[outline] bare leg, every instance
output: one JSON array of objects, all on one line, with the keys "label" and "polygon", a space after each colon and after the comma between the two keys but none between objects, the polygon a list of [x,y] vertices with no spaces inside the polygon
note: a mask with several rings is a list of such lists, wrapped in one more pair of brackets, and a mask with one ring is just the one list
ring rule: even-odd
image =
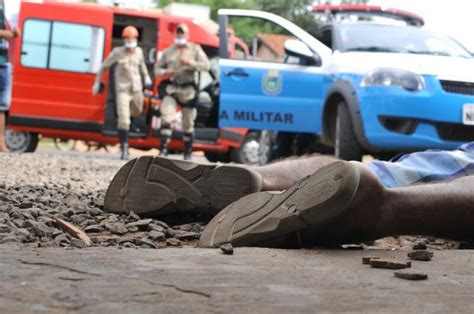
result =
[{"label": "bare leg", "polygon": [[315,155],[311,156],[285,159],[266,166],[251,168],[262,176],[262,190],[267,191],[284,190],[289,188],[292,184],[305,177],[312,174],[318,169],[336,161],[334,158],[320,155]]},{"label": "bare leg", "polygon": [[4,112],[0,112],[0,153],[8,153],[9,151],[5,144],[4,136],[5,130],[5,114]]},{"label": "bare leg", "polygon": [[428,235],[453,239],[466,240],[474,239],[474,176],[467,176],[452,181],[434,184],[415,185],[407,187],[386,189],[375,175],[362,164],[358,164],[360,169],[361,179],[358,191],[350,207],[343,216],[339,217],[322,228],[315,230],[306,230],[302,233],[305,244],[329,244],[373,240],[387,236],[406,234],[421,235]]}]

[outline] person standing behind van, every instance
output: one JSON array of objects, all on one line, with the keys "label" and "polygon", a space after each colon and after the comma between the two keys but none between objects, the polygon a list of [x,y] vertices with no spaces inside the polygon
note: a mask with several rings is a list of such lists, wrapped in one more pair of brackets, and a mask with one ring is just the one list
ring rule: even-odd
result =
[{"label": "person standing behind van", "polygon": [[195,79],[195,73],[199,71],[208,71],[211,63],[199,44],[188,43],[189,34],[189,30],[186,24],[179,24],[176,30],[175,37],[175,44],[164,51],[159,60],[155,66],[155,75],[159,77],[169,77],[170,83],[166,88],[166,94],[163,99],[161,106],[161,119],[162,123],[160,133],[160,155],[168,155],[168,146],[172,133],[171,125],[176,120],[176,108],[178,103],[182,106],[182,125],[184,148],[184,159],[187,160],[191,159],[193,139],[194,135],[194,123],[197,115],[197,111],[195,107],[195,100],[198,90]]},{"label": "person standing behind van", "polygon": [[4,1],[0,0],[0,153],[9,153],[8,149],[5,144],[4,136],[6,123],[6,114],[9,109],[11,101],[12,85],[12,69],[8,53],[9,45],[9,41],[21,35],[18,29],[9,29],[5,15],[5,10]]},{"label": "person standing behind van", "polygon": [[104,71],[113,65],[116,65],[114,78],[115,82],[116,103],[117,113],[117,127],[119,135],[121,150],[121,159],[128,159],[128,134],[131,122],[131,117],[137,117],[141,115],[143,110],[143,91],[142,76],[146,87],[151,86],[152,82],[147,69],[144,59],[143,51],[138,45],[139,32],[134,26],[128,26],[123,29],[122,36],[124,45],[113,49],[110,54],[102,64],[97,74],[95,82],[93,86],[93,94],[96,95],[101,92],[101,82]]}]

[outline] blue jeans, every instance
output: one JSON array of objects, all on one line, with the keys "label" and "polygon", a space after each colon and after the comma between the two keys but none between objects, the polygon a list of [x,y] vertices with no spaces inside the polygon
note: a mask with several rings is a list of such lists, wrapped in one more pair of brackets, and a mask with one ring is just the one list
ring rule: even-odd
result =
[{"label": "blue jeans", "polygon": [[11,101],[12,89],[12,68],[10,63],[0,64],[0,112],[5,112],[9,110]]},{"label": "blue jeans", "polygon": [[373,161],[368,164],[368,168],[374,172],[381,180],[386,187],[401,187],[419,183],[423,183],[436,182],[450,180],[465,176],[474,176],[474,142],[467,143],[452,151],[430,150],[403,155],[395,160],[389,161]]}]

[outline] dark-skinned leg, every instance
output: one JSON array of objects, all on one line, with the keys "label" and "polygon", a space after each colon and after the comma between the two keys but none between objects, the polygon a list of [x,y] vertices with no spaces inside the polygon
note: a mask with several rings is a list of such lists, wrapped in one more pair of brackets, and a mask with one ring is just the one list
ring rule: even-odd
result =
[{"label": "dark-skinned leg", "polygon": [[284,159],[265,166],[251,168],[262,176],[262,191],[275,191],[288,189],[292,185],[299,180],[307,176],[312,174],[319,169],[337,160],[335,158],[319,155],[314,155],[310,156],[306,156]]},{"label": "dark-skinned leg", "polygon": [[[429,235],[448,238],[469,240],[474,238],[474,196],[474,176],[469,176],[442,183],[418,185],[400,188],[385,188],[377,176],[363,164],[352,161],[348,167],[355,167],[359,175],[357,190],[348,205],[344,206],[338,215],[315,226],[305,220],[306,226],[301,225],[299,231],[304,247],[318,244],[329,245],[372,240],[387,236],[404,234]],[[265,203],[259,208],[251,209],[254,220],[247,213],[245,224],[238,230],[246,230],[235,237],[234,228],[219,227],[233,224],[232,220],[243,225],[240,212],[247,209],[253,198],[257,201],[266,195],[259,193],[237,202],[214,218],[202,234],[213,235],[201,238],[201,246],[212,246],[220,244],[214,239],[222,239],[244,245],[257,245],[262,244],[246,238],[257,235],[265,240],[265,244],[271,244],[272,236],[267,238],[265,234],[286,236],[285,230],[278,232],[280,227],[278,221],[286,220],[289,214],[281,212],[282,203]],[[298,194],[297,200],[310,200],[328,192],[325,182],[312,195],[302,192]],[[313,207],[316,214],[319,212],[329,216],[327,210],[333,210],[319,207]],[[312,175],[313,180],[319,176],[320,171]],[[303,208],[303,212],[307,210],[311,215],[312,208]],[[302,183],[298,183],[290,189],[293,189]],[[259,212],[269,213],[260,216]]]}]

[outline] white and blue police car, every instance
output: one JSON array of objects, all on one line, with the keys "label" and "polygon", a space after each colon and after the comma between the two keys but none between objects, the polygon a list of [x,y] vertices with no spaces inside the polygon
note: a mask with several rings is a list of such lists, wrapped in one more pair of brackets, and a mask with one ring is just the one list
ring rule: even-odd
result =
[{"label": "white and blue police car", "polygon": [[[328,23],[311,34],[286,19],[270,13],[258,11],[223,9],[219,11],[220,30],[227,30],[229,17],[240,17],[261,19],[285,29],[293,38],[285,41],[286,62],[268,62],[252,59],[237,60],[229,57],[229,40],[225,31],[220,33],[220,127],[240,127],[258,130],[269,130],[284,134],[311,134],[318,143],[334,148],[336,157],[347,160],[360,160],[365,153],[381,158],[399,153],[428,149],[452,149],[465,142],[474,141],[474,61],[470,52],[452,38],[423,29],[423,18],[410,13],[371,6],[326,6],[315,7],[314,12],[323,12],[331,17]],[[400,23],[378,23],[370,17],[356,20],[336,18],[338,14],[355,12],[397,19]]]}]

